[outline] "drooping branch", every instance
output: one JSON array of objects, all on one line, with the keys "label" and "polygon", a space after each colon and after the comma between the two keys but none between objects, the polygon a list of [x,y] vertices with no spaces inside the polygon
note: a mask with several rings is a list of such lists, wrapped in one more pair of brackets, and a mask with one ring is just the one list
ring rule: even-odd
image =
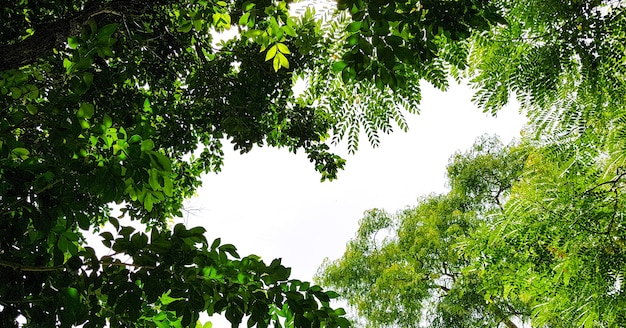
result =
[{"label": "drooping branch", "polygon": [[0,261],[0,266],[5,267],[11,268],[17,270],[27,272],[48,272],[61,270],[65,267],[63,265],[55,266],[31,266],[23,265],[16,263],[11,263],[3,261]]},{"label": "drooping branch", "polygon": [[0,45],[0,71],[14,69],[34,63],[40,58],[50,55],[55,48],[60,49],[70,36],[76,35],[80,32],[82,27],[92,18],[103,15],[128,16],[137,16],[151,11],[157,6],[168,2],[162,0],[115,0],[108,3],[101,1],[91,1],[80,11],[66,18],[60,18],[52,22],[39,26],[35,27],[34,34],[21,41],[13,43]]}]

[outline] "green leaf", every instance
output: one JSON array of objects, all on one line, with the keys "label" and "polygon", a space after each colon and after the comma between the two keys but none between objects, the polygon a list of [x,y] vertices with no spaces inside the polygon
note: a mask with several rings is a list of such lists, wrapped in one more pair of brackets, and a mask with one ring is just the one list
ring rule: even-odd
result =
[{"label": "green leaf", "polygon": [[88,119],[92,117],[94,114],[95,108],[93,104],[84,102],[86,103],[81,103],[81,104],[77,113],[77,116],[80,118]]},{"label": "green leaf", "polygon": [[153,152],[151,155],[152,162],[153,164],[158,170],[167,174],[171,173],[172,169],[171,168],[171,163],[169,158],[162,154],[157,152]]},{"label": "green leaf", "polygon": [[353,33],[359,31],[361,26],[361,21],[356,21],[351,23],[346,27],[346,31],[350,33]]},{"label": "green leaf", "polygon": [[68,75],[74,63],[67,58],[64,58],[63,61],[63,67],[66,68]]},{"label": "green leaf", "polygon": [[296,32],[293,27],[286,25],[282,27],[282,29],[286,35],[293,37],[295,37],[297,36]]},{"label": "green leaf", "polygon": [[151,188],[155,191],[157,191],[161,189],[161,186],[159,182],[159,175],[157,170],[153,169],[151,171],[150,169],[149,180],[149,184]]},{"label": "green leaf", "polygon": [[179,26],[177,29],[178,32],[186,33],[190,32],[193,26],[192,22],[188,20],[184,20]]},{"label": "green leaf", "polygon": [[173,196],[173,187],[172,180],[170,177],[166,176],[164,178],[163,176],[164,182],[163,191],[166,196],[171,197]]},{"label": "green leaf", "polygon": [[277,45],[274,45],[268,49],[266,54],[265,61],[267,61],[275,57],[277,52]]},{"label": "green leaf", "polygon": [[211,245],[211,249],[215,249],[219,246],[221,242],[221,238],[216,238]]},{"label": "green leaf", "polygon": [[332,71],[335,73],[338,73],[342,71],[347,65],[346,63],[342,61],[338,61],[338,62],[333,63],[332,67]]},{"label": "green leaf", "polygon": [[280,68],[281,67],[280,60],[278,57],[279,56],[275,56],[273,60],[273,67],[275,72],[279,72],[278,71]]},{"label": "green leaf", "polygon": [[148,97],[144,100],[143,107],[144,112],[152,112],[151,104]]},{"label": "green leaf", "polygon": [[36,115],[38,112],[38,107],[32,104],[27,104],[26,107],[28,112],[32,115]]},{"label": "green leaf", "polygon": [[112,121],[111,117],[107,114],[105,112],[103,119],[103,123],[106,128],[110,128],[112,125]]},{"label": "green leaf", "polygon": [[130,139],[128,141],[129,144],[134,144],[142,141],[142,140],[141,136],[137,135],[132,135]]},{"label": "green leaf", "polygon": [[205,21],[203,20],[193,20],[193,25],[196,31],[202,31],[204,29],[205,25]]},{"label": "green leaf", "polygon": [[289,62],[287,58],[281,53],[277,53],[277,56],[275,56],[279,59],[280,63],[281,68],[282,67],[289,68]]},{"label": "green leaf", "polygon": [[74,37],[68,37],[68,46],[72,49],[76,49],[79,45],[79,39]]},{"label": "green leaf", "polygon": [[145,140],[141,141],[141,151],[145,152],[150,151],[154,148],[154,142],[150,139]]},{"label": "green leaf", "polygon": [[10,89],[12,98],[15,99],[17,99],[21,97],[22,96],[22,92],[21,88],[15,87],[11,87]]},{"label": "green leaf", "polygon": [[115,31],[117,29],[118,25],[117,23],[111,23],[113,24],[108,24],[102,27],[98,32],[96,38],[101,39],[110,38]]},{"label": "green leaf", "polygon": [[112,234],[111,233],[107,231],[108,232],[104,232],[100,233],[100,236],[103,237],[102,243],[107,247],[111,247],[111,242],[114,238]]},{"label": "green leaf", "polygon": [[240,25],[247,25],[248,22],[250,17],[250,12],[246,12],[240,17],[239,22]]},{"label": "green leaf", "polygon": [[88,230],[90,227],[91,222],[90,221],[88,216],[83,214],[78,214],[77,216],[77,220],[80,228],[84,230]]},{"label": "green leaf", "polygon": [[151,192],[147,192],[144,198],[144,208],[149,212],[151,212],[153,208],[154,202]]},{"label": "green leaf", "polygon": [[22,157],[24,157],[28,156],[30,153],[27,149],[23,148],[15,148],[11,150],[11,153],[16,156],[24,158]]},{"label": "green leaf", "polygon": [[170,297],[171,290],[159,297],[160,302],[164,305],[167,305],[175,301],[184,299],[182,297],[176,298]]},{"label": "green leaf", "polygon": [[280,52],[284,54],[289,54],[291,53],[286,45],[282,43],[277,43],[276,45],[279,52]]},{"label": "green leaf", "polygon": [[86,72],[84,73],[83,74],[83,80],[87,86],[91,86],[91,85],[93,82],[94,75],[92,73]]}]

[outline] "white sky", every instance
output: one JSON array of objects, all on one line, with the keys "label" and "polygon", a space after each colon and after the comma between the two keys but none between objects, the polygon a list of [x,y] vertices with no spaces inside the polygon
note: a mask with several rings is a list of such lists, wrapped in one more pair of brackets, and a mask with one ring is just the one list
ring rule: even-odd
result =
[{"label": "white sky", "polygon": [[283,264],[292,268],[292,278],[310,281],[325,257],[335,259],[342,255],[347,242],[355,233],[364,211],[373,208],[383,208],[393,212],[415,204],[418,196],[446,190],[444,173],[448,159],[455,151],[469,148],[477,136],[487,133],[499,135],[504,143],[520,136],[519,132],[525,121],[516,108],[508,108],[500,112],[497,119],[483,113],[470,102],[472,91],[466,87],[454,85],[445,93],[424,85],[421,114],[408,116],[410,131],[404,134],[400,129],[390,135],[381,136],[381,145],[373,150],[364,137],[356,154],[348,157],[345,145],[334,149],[348,160],[337,181],[320,183],[320,176],[302,152],[295,155],[286,149],[254,148],[250,153],[241,155],[226,144],[223,172],[207,175],[197,197],[188,202],[188,208],[195,210],[183,220],[190,227],[201,225],[207,228],[209,241],[220,236],[223,243],[233,243],[241,255],[257,254],[269,263],[273,258],[283,258]]}]

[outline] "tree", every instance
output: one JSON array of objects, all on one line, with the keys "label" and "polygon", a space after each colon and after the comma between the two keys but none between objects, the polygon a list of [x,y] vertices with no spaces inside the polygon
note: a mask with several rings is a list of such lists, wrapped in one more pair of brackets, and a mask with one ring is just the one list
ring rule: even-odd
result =
[{"label": "tree", "polygon": [[[389,59],[391,46],[398,46],[398,36],[384,37],[385,24],[374,28],[383,40],[355,37],[356,29],[369,33],[365,24],[358,26],[340,18],[321,23],[309,12],[299,18],[289,16],[287,3],[264,1],[141,1],[25,1],[5,3],[0,14],[0,132],[0,274],[8,282],[0,289],[1,325],[10,327],[22,316],[28,326],[118,326],[186,326],[194,324],[200,312],[223,313],[236,327],[246,314],[250,325],[266,326],[270,323],[300,326],[347,326],[341,310],[330,308],[328,301],[337,295],[306,283],[288,279],[289,271],[277,260],[268,265],[255,256],[239,257],[233,246],[205,240],[203,228],[168,227],[168,218],[181,215],[182,203],[199,186],[201,173],[220,170],[223,139],[227,138],[244,153],[261,144],[305,151],[324,179],[334,179],[345,161],[329,151],[327,137],[337,142],[347,135],[351,152],[356,149],[362,126],[374,146],[379,131],[391,132],[393,121],[406,130],[402,111],[417,112],[419,78],[442,84],[442,71],[410,70],[399,75]],[[387,68],[370,72],[382,79],[361,79],[351,84],[353,73],[367,68],[342,51],[346,45],[355,59],[364,53],[353,46],[371,50],[370,40]],[[100,256],[87,243],[81,231],[97,232],[108,222],[115,231],[99,234],[114,255]],[[213,43],[213,31],[220,31],[236,27],[240,33],[231,40],[217,45]],[[292,85],[299,75],[310,82],[304,96],[295,100]],[[455,34],[458,27],[468,32],[473,25],[438,25],[437,32]],[[432,11],[427,20],[452,22],[447,11]],[[141,232],[123,222],[129,219],[142,223],[146,230]],[[123,215],[119,219],[111,216],[112,203],[118,203]],[[409,59],[405,47],[400,47],[401,59]],[[354,3],[359,11],[367,10],[364,3]],[[463,16],[470,21],[481,9]],[[363,92],[362,98],[354,97],[354,91]],[[465,9],[470,2],[457,2]]]},{"label": "tree", "polygon": [[[489,3],[503,19],[495,17],[485,29],[475,28],[469,38],[446,44],[460,56],[445,56],[444,48],[437,48],[435,59],[459,58],[458,65],[448,65],[453,77],[468,79],[477,90],[475,100],[481,108],[494,114],[514,96],[529,114],[530,122],[521,148],[524,160],[514,165],[500,159],[508,153],[492,145],[493,161],[481,156],[455,155],[449,168],[450,193],[421,198],[417,206],[394,216],[378,211],[367,213],[357,234],[341,259],[323,264],[318,279],[325,285],[338,288],[371,326],[413,326],[427,322],[446,326],[515,325],[515,317],[529,325],[550,327],[581,326],[622,326],[623,286],[622,202],[624,157],[623,65],[624,7],[621,1],[494,1]],[[449,229],[445,222],[453,222],[452,210],[475,219],[463,229]],[[440,279],[445,264],[452,263],[452,278]],[[409,252],[400,246],[417,239],[417,247]],[[384,230],[389,239],[375,238],[376,233]],[[392,19],[378,16],[378,24]],[[425,306],[435,300],[434,311]],[[428,258],[434,265],[425,265],[423,258]],[[478,153],[476,146],[470,153]]]},{"label": "tree", "polygon": [[621,311],[626,304],[622,284],[625,264],[623,234],[624,171],[613,168],[615,161],[592,143],[582,146],[577,142],[542,147],[540,143],[526,141],[517,146],[502,147],[493,139],[480,139],[469,152],[454,154],[448,167],[450,191],[442,195],[432,195],[421,198],[416,206],[393,215],[377,210],[367,212],[354,239],[350,241],[342,258],[323,263],[317,278],[322,285],[338,289],[366,322],[371,327],[389,326],[412,327],[426,324],[444,327],[492,327],[502,324],[517,328],[521,322],[530,327],[621,326],[625,324]]},{"label": "tree", "polygon": [[[201,1],[15,1],[3,7],[0,18],[0,149],[0,274],[6,282],[0,289],[0,326],[14,327],[19,316],[31,327],[70,326],[100,327],[105,325],[153,327],[194,325],[200,312],[224,313],[235,327],[247,316],[248,325],[327,326],[347,326],[341,310],[330,308],[329,302],[336,294],[297,280],[289,280],[289,270],[275,260],[268,265],[253,255],[241,258],[233,246],[205,240],[203,228],[170,227],[167,223],[170,217],[181,215],[182,203],[199,186],[201,173],[220,170],[222,139],[227,136],[242,152],[260,144],[306,150],[323,178],[333,179],[344,162],[321,141],[336,122],[322,109],[298,104],[292,98],[293,72],[308,67],[324,50],[325,38],[310,14],[301,19],[288,18],[286,3]],[[222,30],[237,22],[258,35],[242,36],[220,46],[212,45],[211,29]],[[108,222],[115,231],[100,233],[103,242],[113,255],[96,254],[81,231],[97,232]],[[124,219],[111,217],[112,203],[119,203]],[[136,230],[124,221],[131,219],[144,224],[146,231]]]},{"label": "tree", "polygon": [[[3,326],[15,325],[15,317],[24,316],[30,326],[73,325],[99,326],[108,320],[112,326],[192,325],[200,312],[224,312],[235,326],[247,313],[250,323],[265,326],[283,316],[284,324],[300,326],[346,326],[340,310],[332,310],[327,303],[335,294],[299,281],[288,281],[288,270],[275,261],[268,266],[252,255],[239,260],[233,246],[205,241],[200,228],[167,227],[169,217],[180,215],[183,200],[199,186],[202,172],[219,171],[224,137],[244,152],[262,144],[306,152],[323,179],[334,179],[345,161],[330,152],[325,140],[348,138],[350,150],[356,149],[361,128],[375,145],[379,131],[390,132],[394,121],[406,130],[402,110],[417,111],[420,78],[446,89],[448,68],[458,77],[467,66],[482,99],[504,99],[502,90],[525,91],[518,82],[528,82],[530,104],[542,107],[533,113],[548,113],[560,94],[575,89],[576,98],[598,105],[564,127],[591,127],[577,145],[584,145],[597,132],[614,141],[597,153],[610,152],[613,166],[622,163],[620,97],[603,98],[603,83],[620,83],[622,8],[609,2],[570,2],[566,15],[552,10],[535,22],[529,10],[541,11],[537,3],[477,1],[338,2],[351,16],[324,23],[314,20],[311,12],[299,18],[289,16],[287,3],[263,1],[117,1],[12,1],[0,14],[0,173],[3,183],[0,187],[0,273],[10,282],[0,290]],[[569,65],[555,66],[567,75],[517,74],[518,62],[507,62],[504,72],[529,78],[497,80],[498,64],[507,58],[521,58],[497,51],[498,37],[525,26],[508,40],[517,52],[534,45],[544,68],[553,64],[543,46],[555,25],[545,25],[556,15],[555,24],[569,23],[570,13],[580,25],[561,25],[586,32],[575,36],[557,34]],[[104,223],[111,223],[118,235],[102,232],[103,242],[117,255],[126,255],[132,260],[123,263],[118,256],[100,257],[85,243],[81,230],[98,231]],[[145,224],[145,233],[123,225],[111,215],[111,203],[119,203],[125,217]],[[241,34],[219,46],[212,43],[213,30],[220,31],[235,26]],[[310,82],[304,96],[294,100],[292,86],[298,75]],[[605,101],[612,105],[603,120],[594,120]],[[585,42],[596,30],[602,37],[589,48]]]},{"label": "tree", "polygon": [[514,185],[502,216],[494,224],[481,226],[465,244],[467,256],[476,260],[472,270],[480,270],[485,280],[499,282],[485,289],[485,298],[501,297],[518,300],[529,307],[533,326],[566,327],[573,324],[584,327],[605,326],[621,326],[625,324],[621,311],[625,303],[622,283],[624,260],[623,232],[619,229],[623,224],[623,172],[612,167],[613,159],[603,154],[591,143],[583,147],[575,141],[566,146],[559,145],[556,152],[553,147],[538,148],[530,153],[522,177]]},{"label": "tree", "polygon": [[525,159],[525,152],[511,147],[504,147],[497,139],[483,137],[466,153],[458,153],[453,156],[448,167],[448,175],[452,191],[441,195],[430,195],[420,198],[417,206],[401,211],[395,215],[376,209],[368,211],[362,219],[356,237],[349,242],[344,256],[338,260],[325,262],[316,277],[322,285],[331,286],[339,291],[366,321],[368,327],[381,327],[385,326],[412,327],[427,325],[434,327],[492,327],[502,323],[510,327],[518,327],[511,319],[526,314],[527,308],[518,302],[502,299],[486,303],[481,290],[494,282],[483,280],[479,274],[467,269],[475,263],[457,246],[467,240],[476,229],[487,222],[497,213],[502,212],[502,204],[508,197],[512,184],[520,175]]}]

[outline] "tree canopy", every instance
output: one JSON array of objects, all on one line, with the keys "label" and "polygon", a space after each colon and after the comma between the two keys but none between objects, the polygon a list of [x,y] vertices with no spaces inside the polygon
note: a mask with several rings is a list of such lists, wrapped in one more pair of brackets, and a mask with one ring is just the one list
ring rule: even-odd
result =
[{"label": "tree canopy", "polygon": [[488,5],[498,7],[502,18],[485,30],[475,29],[471,36],[457,44],[468,56],[461,56],[463,65],[449,66],[451,76],[470,83],[476,90],[475,101],[485,111],[495,113],[514,97],[528,114],[530,120],[520,143],[505,147],[490,139],[480,139],[470,151],[453,155],[448,166],[449,193],[421,197],[415,206],[395,214],[375,209],[367,212],[355,237],[349,242],[343,258],[325,262],[317,276],[322,285],[339,289],[367,326],[391,326],[412,327],[426,324],[444,327],[506,326],[513,327],[623,326],[623,229],[624,105],[623,101],[624,69],[624,4],[620,1],[493,1]]},{"label": "tree canopy", "polygon": [[[324,57],[326,39],[310,12],[302,18],[289,18],[286,3],[202,1],[15,1],[2,7],[0,41],[0,164],[0,274],[7,283],[0,287],[1,326],[15,326],[19,317],[30,327],[71,326],[186,326],[195,325],[199,313],[224,313],[235,327],[246,317],[248,325],[329,326],[347,326],[341,309],[332,309],[328,303],[336,294],[297,280],[289,280],[290,271],[277,260],[267,264],[255,256],[240,257],[233,246],[205,240],[204,228],[168,227],[169,218],[181,215],[182,203],[200,184],[201,173],[220,170],[223,139],[228,138],[242,152],[263,144],[305,150],[324,178],[334,178],[344,162],[323,143],[336,118],[324,110],[293,100],[294,75]],[[253,33],[216,46],[212,41],[213,34],[236,23]],[[100,233],[103,244],[111,250],[108,255],[96,254],[81,232],[97,232],[108,222],[115,231]],[[145,232],[132,228],[127,219],[143,223]],[[119,219],[111,216],[114,202],[123,214]]]},{"label": "tree canopy", "polygon": [[[305,152],[323,179],[334,179],[346,161],[330,151],[329,142],[347,139],[350,151],[356,150],[361,132],[376,146],[379,133],[407,127],[402,113],[418,111],[420,80],[445,90],[449,77],[468,78],[477,89],[476,101],[486,110],[495,112],[514,94],[528,108],[533,120],[531,134],[552,133],[536,139],[537,157],[556,188],[565,188],[560,177],[570,177],[581,184],[570,201],[590,202],[602,220],[567,222],[594,230],[598,241],[576,251],[582,264],[609,242],[619,255],[619,214],[619,192],[623,155],[623,10],[619,1],[540,2],[471,0],[390,2],[339,0],[336,16],[320,21],[309,11],[298,17],[290,15],[287,1],[134,0],[66,1],[22,0],[4,4],[0,13],[0,225],[0,274],[7,283],[0,287],[0,324],[11,328],[19,317],[29,326],[138,326],[155,327],[195,325],[199,313],[224,313],[235,327],[245,318],[249,326],[347,327],[343,310],[331,308],[329,301],[338,295],[305,282],[289,279],[289,271],[276,260],[268,264],[253,255],[240,258],[234,246],[206,240],[203,229],[168,225],[169,219],[181,215],[182,203],[201,183],[202,173],[220,171],[224,139],[245,153],[258,145]],[[454,245],[452,239],[488,225],[478,218],[487,213],[523,208],[526,216],[536,215],[524,201],[540,195],[531,193],[535,174],[527,185],[510,181],[518,172],[493,159],[491,171],[478,170],[489,180],[473,180],[461,167],[452,189],[460,194],[424,199],[424,213],[439,211],[452,218],[459,215],[452,208],[478,216],[437,246]],[[511,314],[536,316],[551,324],[549,309],[567,312],[564,303],[542,294],[531,300],[544,300],[552,307],[534,307],[527,313],[528,299],[498,299],[492,291],[494,302],[487,306],[483,322],[504,322]],[[83,231],[99,232],[102,243],[112,251],[108,255],[96,254],[83,235]],[[449,258],[443,253],[433,261],[450,261],[452,271],[477,263],[471,258]],[[580,299],[584,323],[592,322],[600,304]],[[215,34],[228,29],[237,29],[236,37],[221,43],[214,42]],[[583,205],[545,194],[557,209]],[[568,286],[586,283],[593,271],[580,271],[575,284],[569,275]],[[293,85],[300,78],[308,83],[302,95],[294,96]],[[571,251],[559,242],[551,240],[555,255]],[[594,262],[602,277],[619,276]],[[524,286],[505,284],[512,296]],[[123,212],[119,219],[112,216],[113,203]],[[141,223],[144,230],[131,227],[129,220]],[[598,293],[597,301],[615,294],[608,293]],[[100,232],[106,223],[115,230]],[[468,159],[467,167],[481,167]],[[574,231],[563,228],[556,236]]]},{"label": "tree canopy", "polygon": [[607,170],[610,162],[574,160],[563,153],[579,151],[573,147],[555,156],[549,147],[543,148],[524,143],[505,147],[495,138],[480,138],[469,151],[452,156],[448,167],[449,193],[420,197],[417,205],[394,214],[377,209],[366,212],[355,237],[348,243],[345,253],[340,259],[325,262],[317,276],[322,285],[337,289],[370,327],[392,326],[405,327],[425,326],[438,327],[520,327],[621,326],[625,324],[622,312],[625,302],[622,283],[624,271],[623,216],[623,171]]}]

